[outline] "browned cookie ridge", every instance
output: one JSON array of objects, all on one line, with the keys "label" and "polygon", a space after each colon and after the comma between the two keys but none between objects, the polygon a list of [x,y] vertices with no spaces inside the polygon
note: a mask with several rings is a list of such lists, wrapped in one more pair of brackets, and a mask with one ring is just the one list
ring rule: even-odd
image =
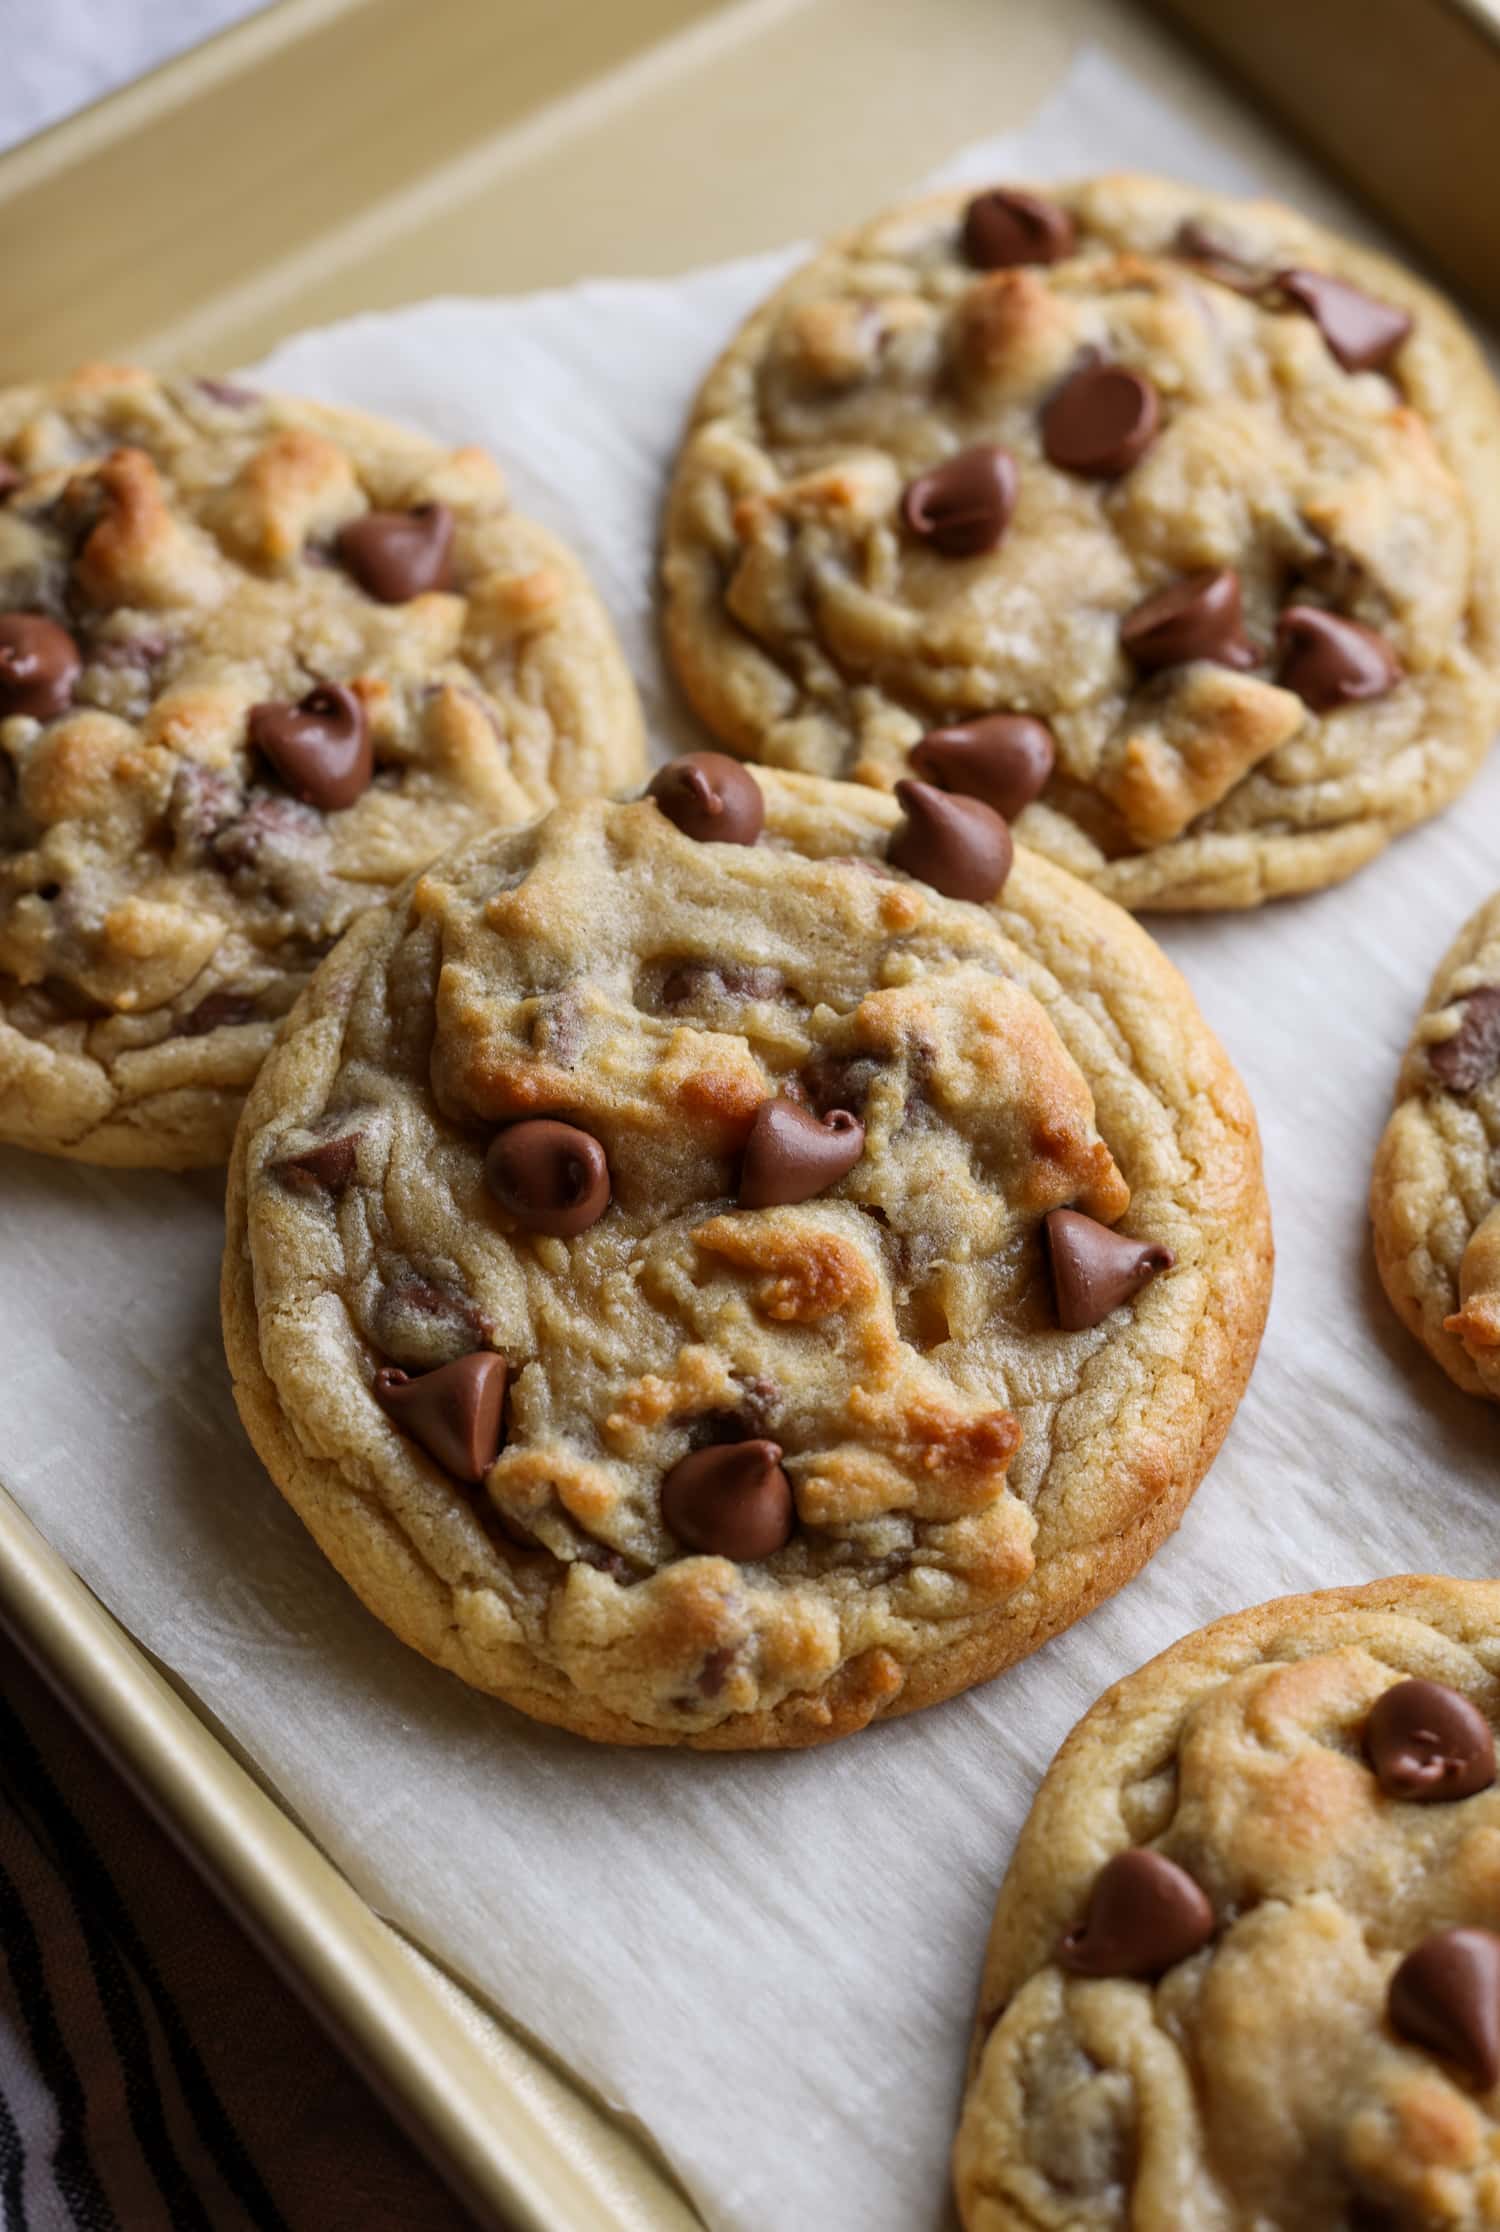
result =
[{"label": "browned cookie ridge", "polygon": [[498,468],[478,449],[451,450],[375,420],[226,385],[96,366],[62,382],[0,393],[0,1138],[83,1160],[183,1167],[225,1159],[245,1090],[298,992],[349,922],[444,847],[488,827],[526,820],[560,795],[638,780],[644,756],[636,697],[603,611],[570,554],[510,508]]},{"label": "browned cookie ridge", "polygon": [[997,902],[945,896],[952,855],[940,844],[902,866],[897,802],[864,787],[710,766],[692,754],[631,800],[581,802],[442,858],[328,959],[257,1084],[231,1167],[225,1333],[243,1417],[275,1480],[374,1611],[430,1657],[536,1715],[602,1739],[717,1747],[810,1744],[953,1693],[1017,1658],[1129,1577],[1170,1529],[1217,1447],[1250,1369],[1267,1302],[1270,1244],[1253,1122],[1242,1091],[1172,967],[1128,917],[1062,871],[1018,850]]},{"label": "browned cookie ridge", "polygon": [[[716,735],[751,759],[890,788],[908,772],[1020,815],[1020,836],[1132,908],[1238,907],[1338,880],[1453,797],[1474,773],[1500,718],[1500,402],[1480,354],[1449,306],[1406,271],[1270,202],[1238,201],[1165,180],[1115,175],[1038,192],[1009,180],[895,209],[830,245],[749,318],[702,386],[676,464],[664,546],[667,645],[685,687]],[[1032,724],[1005,768],[987,785],[996,722]]]}]

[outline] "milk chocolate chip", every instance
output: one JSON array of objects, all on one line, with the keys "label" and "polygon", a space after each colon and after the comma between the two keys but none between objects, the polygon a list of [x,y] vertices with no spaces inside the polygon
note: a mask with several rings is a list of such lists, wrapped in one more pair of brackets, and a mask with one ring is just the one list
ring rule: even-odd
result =
[{"label": "milk chocolate chip", "polygon": [[1202,659],[1242,670],[1256,665],[1259,654],[1243,633],[1240,580],[1233,568],[1197,570],[1147,597],[1122,618],[1120,629],[1121,646],[1141,672],[1152,672]]},{"label": "milk chocolate chip", "polygon": [[485,1178],[494,1197],[528,1231],[569,1238],[592,1226],[603,1215],[611,1200],[611,1181],[605,1150],[597,1138],[577,1126],[553,1119],[529,1119],[509,1125],[491,1141],[485,1160]]},{"label": "milk chocolate chip", "polygon": [[1381,1789],[1393,1798],[1422,1803],[1462,1799],[1490,1787],[1496,1776],[1495,1746],[1487,1719],[1469,1699],[1446,1685],[1415,1678],[1398,1682],[1381,1694],[1365,1721],[1364,1750]]},{"label": "milk chocolate chip", "polygon": [[669,1471],[662,1482],[661,1505],[664,1522],[674,1538],[689,1550],[749,1563],[770,1556],[789,1541],[796,1518],[790,1482],[780,1463],[781,1447],[773,1441],[759,1439],[710,1447],[690,1453]]},{"label": "milk chocolate chip", "polygon": [[998,713],[927,732],[911,750],[911,766],[918,776],[942,789],[980,799],[1009,822],[1040,794],[1051,776],[1056,756],[1053,734],[1045,722],[1021,713]]},{"label": "milk chocolate chip", "polygon": [[1453,2061],[1487,2092],[1500,2078],[1500,1936],[1481,1928],[1455,1928],[1430,1934],[1397,1966],[1388,1989],[1388,2012],[1391,2026],[1401,2038]]},{"label": "milk chocolate chip", "polygon": [[1138,1240],[1114,1231],[1081,1212],[1064,1209],[1049,1212],[1043,1223],[1060,1327],[1068,1331],[1088,1329],[1096,1325],[1176,1261],[1171,1251],[1159,1243]]},{"label": "milk chocolate chip", "polygon": [[358,1145],[362,1133],[352,1132],[317,1144],[283,1159],[272,1166],[277,1177],[292,1190],[308,1194],[319,1192],[336,1195],[348,1185],[355,1172]]},{"label": "milk chocolate chip", "polygon": [[950,795],[928,783],[904,778],[895,785],[895,794],[908,816],[887,842],[888,861],[949,897],[983,902],[993,899],[1004,885],[1013,860],[1013,843],[1005,820],[979,798]]},{"label": "milk chocolate chip", "polygon": [[681,756],[659,770],[647,787],[647,794],[680,832],[696,841],[754,845],[764,827],[765,807],[760,787],[741,762],[718,752],[703,751]]},{"label": "milk chocolate chip", "polygon": [[791,1099],[776,1097],[763,1102],[755,1116],[743,1156],[738,1195],[739,1206],[752,1209],[798,1203],[816,1196],[847,1173],[861,1157],[866,1129],[856,1116],[839,1107],[820,1117]]},{"label": "milk chocolate chip", "polygon": [[370,511],[345,525],[336,537],[339,556],[359,586],[381,603],[398,604],[448,585],[455,519],[448,505],[427,502],[406,511]]},{"label": "milk chocolate chip", "polygon": [[1135,1847],[1113,1857],[1100,1871],[1092,1887],[1085,1922],[1064,1939],[1058,1953],[1059,1963],[1072,1973],[1087,1976],[1153,1978],[1200,1949],[1214,1935],[1215,1919],[1208,1896],[1187,1872],[1158,1852]]},{"label": "milk chocolate chip", "polygon": [[414,1378],[396,1367],[382,1367],[374,1381],[375,1398],[396,1424],[454,1478],[473,1484],[481,1482],[499,1454],[502,1440],[504,1399],[509,1367],[504,1358],[493,1352],[480,1350]]},{"label": "milk chocolate chip", "polygon": [[42,721],[57,717],[69,707],[83,661],[71,635],[54,621],[37,614],[11,613],[0,615],[0,716],[23,715]]},{"label": "milk chocolate chip", "polygon": [[1463,997],[1463,1019],[1451,1037],[1428,1047],[1428,1061],[1435,1075],[1450,1092],[1468,1093],[1491,1077],[1500,1066],[1500,987],[1483,986]]},{"label": "milk chocolate chip", "polygon": [[296,798],[325,812],[350,806],[368,787],[373,777],[373,747],[363,704],[356,692],[340,685],[320,684],[295,703],[262,703],[251,708],[248,724],[249,743],[266,759]]},{"label": "milk chocolate chip", "polygon": [[1073,217],[1057,203],[1023,190],[998,187],[979,192],[967,205],[962,226],[962,246],[966,261],[980,269],[994,269],[1029,264],[1052,264],[1072,253],[1076,235]]},{"label": "milk chocolate chip", "polygon": [[1277,272],[1275,281],[1284,295],[1314,319],[1333,358],[1347,371],[1385,368],[1413,329],[1410,315],[1339,278],[1295,267]]},{"label": "milk chocolate chip", "polygon": [[1329,711],[1347,703],[1375,699],[1388,692],[1402,676],[1396,655],[1382,636],[1359,623],[1315,606],[1293,605],[1284,608],[1277,622],[1277,641],[1280,657],[1277,680],[1302,698],[1315,711]]},{"label": "milk chocolate chip", "polygon": [[908,484],[902,498],[902,517],[911,532],[946,557],[978,556],[994,548],[1003,537],[1013,512],[1018,484],[1017,463],[1008,451],[996,445],[977,445],[961,452]]},{"label": "milk chocolate chip", "polygon": [[1119,478],[1140,460],[1156,437],[1161,419],[1157,393],[1149,378],[1115,362],[1094,362],[1079,369],[1052,395],[1041,415],[1043,446],[1048,459],[1059,468],[1090,478]]}]

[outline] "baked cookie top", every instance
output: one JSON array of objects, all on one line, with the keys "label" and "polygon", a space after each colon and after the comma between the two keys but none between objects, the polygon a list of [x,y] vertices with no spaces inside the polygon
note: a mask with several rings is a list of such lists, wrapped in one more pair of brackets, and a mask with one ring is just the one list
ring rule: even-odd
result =
[{"label": "baked cookie top", "polygon": [[324,965],[255,1086],[231,1167],[225,1332],[243,1418],[274,1478],[372,1609],[430,1657],[539,1716],[609,1740],[730,1746],[810,1743],[956,1691],[1022,1654],[1130,1575],[1173,1524],[1221,1438],[1249,1371],[1268,1300],[1270,1241],[1251,1109],[1176,971],[1127,916],[1051,864],[1021,852],[993,906],[935,889],[997,890],[1011,849],[997,815],[916,785],[907,813],[877,791],[758,771],[711,753],[672,764],[638,800],[581,802],[447,857],[352,932]]},{"label": "baked cookie top", "polygon": [[1500,1583],[1402,1578],[1263,1605],[1194,1634],[1105,1694],[1070,1736],[1044,1780],[1001,1891],[987,1958],[969,2087],[955,2154],[959,2208],[968,2232],[1395,2232],[1395,2227],[1477,2232],[1500,2223],[1500,1806],[1492,1735],[1500,1715]]},{"label": "baked cookie top", "polygon": [[700,713],[735,749],[774,764],[888,785],[909,768],[1021,815],[1021,836],[1130,907],[1236,907],[1339,879],[1453,796],[1474,771],[1500,716],[1500,405],[1478,351],[1446,304],[1399,267],[1270,202],[1242,202],[1169,181],[1120,175],[1054,189],[937,195],[878,219],[827,248],[751,317],[703,385],[675,472],[665,536],[666,629],[673,662]]},{"label": "baked cookie top", "polygon": [[96,366],[63,383],[0,393],[0,1138],[93,1161],[181,1166],[225,1159],[243,1093],[302,983],[356,914],[447,846],[485,827],[529,819],[559,794],[631,782],[644,765],[638,706],[607,618],[571,555],[509,508],[499,469],[478,449],[451,451],[372,418],[204,382]]},{"label": "baked cookie top", "polygon": [[1465,925],[1436,973],[1400,1070],[1396,1105],[1379,1146],[1371,1188],[1371,1209],[1378,1267],[1389,1298],[1401,1318],[1456,1382],[1468,1391],[1500,1398],[1500,1009],[1500,902],[1489,900]]}]

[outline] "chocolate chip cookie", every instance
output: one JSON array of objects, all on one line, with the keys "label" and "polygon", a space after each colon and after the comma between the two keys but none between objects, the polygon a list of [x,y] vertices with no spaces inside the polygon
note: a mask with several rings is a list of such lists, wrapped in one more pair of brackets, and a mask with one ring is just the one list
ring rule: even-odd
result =
[{"label": "chocolate chip cookie", "polygon": [[1338,880],[1451,799],[1471,777],[1500,719],[1500,405],[1479,353],[1448,306],[1397,266],[1269,202],[1238,202],[1182,184],[1121,175],[1037,194],[1003,184],[969,197],[947,192],[880,218],[832,245],[752,316],[703,385],[669,498],[664,560],[667,638],[676,669],[702,717],[734,749],[773,764],[888,786],[908,771],[1019,817],[1023,839],[1132,908],[1238,907]]},{"label": "chocolate chip cookie", "polygon": [[571,555],[508,507],[499,470],[477,449],[451,451],[373,419],[206,382],[96,366],[62,383],[0,394],[0,1138],[88,1161],[182,1167],[225,1159],[244,1093],[300,987],[353,917],[445,847],[486,827],[530,819],[558,795],[632,782],[644,763],[638,706],[608,621]]},{"label": "chocolate chip cookie", "polygon": [[1370,1190],[1377,1265],[1387,1293],[1401,1319],[1457,1383],[1468,1391],[1500,1399],[1500,1106],[1500,901],[1488,901],[1466,924],[1437,971],[1400,1070],[1395,1109],[1380,1143]]},{"label": "chocolate chip cookie", "polygon": [[1254,1121],[1244,1093],[1170,963],[1127,915],[1011,839],[992,808],[911,781],[896,798],[700,753],[670,765],[637,800],[582,802],[448,856],[354,928],[318,974],[254,1087],[231,1167],[224,1330],[243,1419],[274,1479],[369,1607],[430,1658],[539,1717],[609,1741],[718,1747],[808,1745],[946,1696],[997,1671],[1126,1581],[1172,1527],[1223,1436],[1249,1372],[1267,1305],[1271,1252]]},{"label": "chocolate chip cookie", "polygon": [[1192,1635],[1104,1695],[1070,1736],[1045,1778],[999,1894],[954,2165],[965,2232],[1207,2232],[1382,2232],[1440,2226],[1470,2232],[1500,2223],[1500,1796],[1493,1733],[1500,1718],[1500,1582],[1408,1577],[1264,1604]]}]

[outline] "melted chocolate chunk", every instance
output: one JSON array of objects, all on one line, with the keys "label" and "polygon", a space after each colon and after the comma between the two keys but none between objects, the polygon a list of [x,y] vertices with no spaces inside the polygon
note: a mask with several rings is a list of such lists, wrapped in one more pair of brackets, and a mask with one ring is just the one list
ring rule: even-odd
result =
[{"label": "melted chocolate chunk", "polygon": [[789,1480],[781,1465],[781,1447],[771,1440],[750,1440],[696,1450],[678,1462],[663,1479],[661,1493],[662,1517],[671,1535],[688,1550],[750,1563],[771,1556],[788,1542],[795,1526],[795,1509]]},{"label": "melted chocolate chunk", "polygon": [[681,756],[660,769],[647,786],[647,794],[674,826],[693,841],[754,845],[762,832],[765,816],[764,798],[756,781],[742,763],[722,753],[706,751]]},{"label": "melted chocolate chunk", "polygon": [[492,1139],[485,1160],[485,1177],[491,1193],[525,1230],[561,1237],[573,1237],[599,1221],[611,1200],[611,1180],[604,1148],[596,1138],[579,1127],[553,1119],[529,1119],[509,1125]]},{"label": "melted chocolate chunk", "polygon": [[1173,1265],[1175,1257],[1165,1246],[1120,1234],[1083,1213],[1066,1209],[1050,1212],[1042,1222],[1052,1275],[1059,1326],[1066,1331],[1090,1329],[1139,1292],[1150,1280]]},{"label": "melted chocolate chunk", "polygon": [[1260,656],[1243,632],[1240,580],[1233,568],[1197,571],[1150,595],[1125,615],[1120,624],[1120,645],[1141,672],[1154,672],[1201,659],[1243,670],[1255,666]]},{"label": "melted chocolate chunk", "polygon": [[0,613],[0,717],[23,715],[43,722],[57,717],[68,709],[83,665],[74,637],[54,621],[36,613]]},{"label": "melted chocolate chunk", "polygon": [[977,798],[953,795],[918,780],[904,779],[895,784],[895,794],[907,817],[887,842],[887,858],[894,865],[950,898],[981,902],[994,900],[1005,883],[1013,860],[1013,843],[1004,818]]},{"label": "melted chocolate chunk", "polygon": [[910,751],[911,765],[917,776],[943,789],[980,799],[1009,822],[1043,792],[1057,758],[1052,732],[1044,721],[1020,713],[997,713],[927,732]]},{"label": "melted chocolate chunk", "polygon": [[420,594],[449,587],[455,522],[450,508],[442,503],[426,503],[405,511],[371,511],[342,527],[337,538],[338,554],[348,572],[366,593],[382,603],[406,603]]},{"label": "melted chocolate chunk", "polygon": [[293,795],[304,803],[326,812],[349,807],[368,789],[373,772],[373,746],[362,700],[354,690],[339,685],[320,684],[295,703],[263,703],[252,707],[247,721],[250,745],[266,759]]},{"label": "melted chocolate chunk", "polygon": [[458,1359],[414,1378],[399,1369],[384,1367],[376,1375],[373,1391],[377,1401],[403,1432],[419,1443],[440,1467],[458,1480],[479,1485],[499,1455],[503,1437],[503,1410],[508,1371],[506,1360],[493,1352],[481,1351]]},{"label": "melted chocolate chunk", "polygon": [[799,1203],[822,1193],[850,1171],[862,1156],[866,1128],[849,1110],[835,1109],[822,1118],[785,1097],[767,1099],[757,1111],[744,1151],[738,1194],[739,1206],[752,1209]]},{"label": "melted chocolate chunk", "polygon": [[1285,269],[1275,275],[1282,294],[1315,321],[1331,354],[1344,369],[1351,372],[1387,368],[1413,328],[1410,315],[1339,278],[1303,269]]},{"label": "melted chocolate chunk", "polygon": [[348,1185],[355,1173],[360,1132],[355,1131],[319,1143],[285,1158],[271,1166],[276,1176],[291,1190],[307,1194],[339,1194]]},{"label": "melted chocolate chunk", "polygon": [[1088,478],[1119,478],[1137,463],[1154,442],[1160,426],[1160,406],[1155,386],[1143,375],[1115,362],[1092,362],[1078,370],[1051,396],[1041,416],[1043,446],[1049,461],[1059,468]]},{"label": "melted chocolate chunk", "polygon": [[1014,510],[1019,478],[1014,456],[998,445],[975,445],[909,482],[903,494],[900,512],[909,532],[946,557],[963,558],[983,555],[1001,541]]},{"label": "melted chocolate chunk", "polygon": [[1472,1092],[1500,1070],[1500,987],[1482,986],[1463,996],[1463,1014],[1457,1030],[1448,1038],[1427,1047],[1429,1065],[1441,1084],[1454,1093]]},{"label": "melted chocolate chunk", "polygon": [[1034,264],[1050,264],[1065,258],[1075,248],[1076,230],[1072,216],[1057,203],[1019,189],[996,187],[978,193],[967,204],[961,234],[963,252],[970,265],[987,270]]},{"label": "melted chocolate chunk", "polygon": [[1500,2080],[1500,1937],[1482,1928],[1455,1928],[1431,1933],[1396,1967],[1388,1990],[1388,2012],[1391,2025],[1400,2037],[1455,2064],[1486,2092]]},{"label": "melted chocolate chunk", "polygon": [[1299,695],[1315,711],[1332,711],[1348,703],[1365,701],[1385,695],[1401,678],[1401,666],[1392,648],[1381,635],[1357,622],[1315,606],[1294,605],[1284,608],[1277,622],[1277,642],[1280,658],[1277,682]]},{"label": "melted chocolate chunk", "polygon": [[1102,1868],[1093,1885],[1084,1922],[1064,1939],[1058,1954],[1060,1964],[1072,1973],[1097,1977],[1156,1977],[1199,1950],[1215,1933],[1215,1916],[1206,1894],[1188,1873],[1163,1855],[1142,1847],[1118,1853]]},{"label": "melted chocolate chunk", "polygon": [[1395,1799],[1423,1803],[1460,1800],[1488,1788],[1497,1776],[1494,1740],[1487,1719],[1467,1697],[1444,1685],[1420,1678],[1396,1682],[1379,1697],[1366,1720],[1364,1750],[1382,1790]]}]

